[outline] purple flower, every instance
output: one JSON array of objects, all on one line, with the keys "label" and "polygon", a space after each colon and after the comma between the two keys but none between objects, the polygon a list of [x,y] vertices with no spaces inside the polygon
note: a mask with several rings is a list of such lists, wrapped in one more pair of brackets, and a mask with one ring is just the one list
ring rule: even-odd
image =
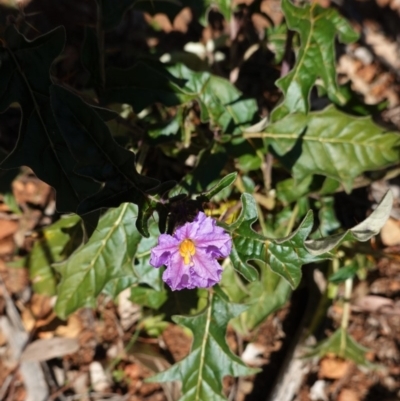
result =
[{"label": "purple flower", "polygon": [[158,241],[158,245],[152,249],[151,253],[150,264],[154,267],[159,267],[163,265],[167,267],[163,274],[163,280],[170,286],[172,290],[190,289],[198,287],[203,288],[211,287],[220,281],[222,272],[222,268],[216,259],[226,257],[230,254],[232,243],[230,236],[221,228],[217,226],[215,220],[206,216],[203,212],[199,212],[194,221],[185,224],[177,229],[173,235],[161,234]]}]

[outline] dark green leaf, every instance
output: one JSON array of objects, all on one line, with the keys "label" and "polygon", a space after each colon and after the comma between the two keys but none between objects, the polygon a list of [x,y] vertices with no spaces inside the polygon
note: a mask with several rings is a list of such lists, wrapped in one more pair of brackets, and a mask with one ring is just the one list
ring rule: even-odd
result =
[{"label": "dark green leaf", "polygon": [[237,220],[231,225],[224,225],[225,229],[231,233],[233,241],[233,247],[230,257],[235,269],[251,282],[257,279],[257,271],[247,262],[251,260],[258,260],[268,264],[271,269],[288,281],[292,288],[296,288],[300,282],[302,265],[328,258],[331,250],[345,241],[353,240],[366,241],[378,233],[388,218],[392,207],[393,199],[392,192],[388,192],[379,205],[367,219],[355,227],[343,233],[323,238],[307,240],[313,226],[313,212],[309,211],[297,229],[287,237],[279,239],[270,239],[253,231],[252,226],[258,217],[256,204],[254,198],[248,194],[243,194],[241,198],[242,204],[242,210]]},{"label": "dark green leaf", "polygon": [[234,172],[227,175],[223,178],[214,186],[208,191],[200,195],[205,197],[209,200],[210,200],[224,189],[228,187],[233,184],[233,183],[236,179],[238,173]]},{"label": "dark green leaf", "polygon": [[337,104],[344,104],[346,99],[341,93],[336,80],[335,34],[342,43],[350,43],[357,40],[358,36],[353,30],[348,22],[333,8],[324,8],[314,2],[303,7],[297,7],[288,0],[282,0],[282,6],[289,29],[299,32],[301,45],[296,58],[296,63],[292,70],[285,76],[276,82],[283,92],[284,100],[271,114],[272,121],[277,121],[291,113],[299,112],[307,114],[309,110],[309,94],[317,79],[321,78],[324,87],[330,99]]},{"label": "dark green leaf", "polygon": [[360,267],[356,264],[353,264],[342,267],[336,273],[332,274],[329,278],[329,282],[331,282],[335,284],[338,284],[347,280],[347,279],[355,277],[359,268]]},{"label": "dark green leaf", "polygon": [[266,31],[268,45],[269,49],[275,53],[275,58],[274,63],[279,64],[282,60],[284,55],[286,43],[287,33],[287,28],[286,24],[281,24],[281,25],[269,27]]},{"label": "dark green leaf", "polygon": [[18,32],[14,26],[10,26],[6,31],[5,38],[5,47],[0,48],[0,111],[6,110],[11,103],[19,103],[22,110],[22,118],[18,141],[14,150],[2,162],[1,167],[6,169],[19,167],[23,165],[31,167],[39,178],[55,188],[56,194],[57,210],[64,212],[76,212],[78,204],[85,198],[98,190],[99,185],[88,178],[80,176],[73,171],[75,161],[56,125],[50,108],[49,97],[49,88],[51,84],[49,71],[54,59],[58,56],[64,47],[65,37],[65,30],[60,27],[32,41],[28,41]]},{"label": "dark green leaf", "polygon": [[[136,171],[135,162],[135,154],[118,145],[112,137],[106,125],[92,108],[70,92],[58,86],[52,86],[51,91],[51,102],[57,123],[71,152],[77,161],[75,170],[78,174],[87,176],[104,184],[103,188],[96,194],[86,199],[79,205],[78,214],[84,214],[103,207],[116,207],[125,202],[131,202],[139,205],[142,215],[148,207],[149,192],[152,188],[152,195],[157,195],[157,188],[164,192],[163,186],[157,187],[158,181],[140,174]],[[147,236],[146,218],[137,225],[143,234]]]},{"label": "dark green leaf", "polygon": [[292,288],[296,288],[300,281],[301,277],[301,268],[303,264],[309,263],[324,258],[322,257],[315,258],[309,254],[303,243],[308,236],[312,228],[313,223],[312,212],[310,211],[305,218],[296,231],[287,237],[282,239],[271,240],[253,231],[252,226],[257,219],[258,215],[255,200],[250,194],[243,194],[241,198],[242,202],[242,210],[237,220],[231,225],[227,229],[231,232],[233,240],[233,248],[230,256],[235,269],[243,275],[247,280],[252,281],[256,280],[258,275],[254,268],[248,264],[248,260],[258,260],[262,262],[267,263],[272,270],[287,280]]},{"label": "dark green leaf", "polygon": [[154,309],[158,309],[164,304],[167,299],[167,291],[160,291],[150,288],[142,286],[134,286],[131,290],[131,294],[130,299],[133,303]]},{"label": "dark green leaf", "polygon": [[182,396],[179,401],[220,401],[226,399],[222,395],[222,380],[224,376],[229,375],[234,377],[253,374],[257,370],[247,368],[241,360],[230,351],[225,339],[226,328],[230,320],[245,310],[246,306],[229,303],[218,294],[210,292],[208,305],[204,311],[196,316],[191,317],[175,316],[173,321],[188,328],[193,332],[194,337],[190,355],[167,370],[152,377],[150,381],[166,382],[178,380],[182,382]]},{"label": "dark green leaf", "polygon": [[103,290],[115,297],[119,292],[137,282],[137,278],[133,270],[132,262],[142,237],[135,227],[135,219],[137,215],[137,209],[133,204],[124,203],[119,208],[110,210],[102,217],[96,230],[88,242],[72,254],[67,261],[55,266],[62,276],[61,282],[58,288],[58,295],[55,310],[58,316],[64,319],[70,314],[79,308],[86,306],[95,306],[96,298]]},{"label": "dark green leaf", "polygon": [[314,348],[311,352],[307,353],[306,357],[310,357],[317,356],[322,357],[328,354],[333,354],[341,358],[354,361],[357,365],[366,366],[371,366],[371,363],[366,359],[365,354],[369,350],[358,343],[347,333],[345,329],[340,328],[333,333],[329,338],[323,341]]},{"label": "dark green leaf", "polygon": [[369,117],[355,117],[338,111],[335,107],[331,106],[321,111],[307,114],[292,114],[271,125],[267,126],[264,133],[245,133],[245,138],[258,137],[265,138],[279,156],[282,161],[293,173],[294,179],[301,181],[310,175],[317,174],[330,177],[342,183],[347,191],[351,190],[354,178],[366,171],[381,169],[399,161],[400,135],[396,132],[388,132],[374,123]]},{"label": "dark green leaf", "polygon": [[282,308],[288,300],[291,293],[291,288],[288,282],[278,275],[271,272],[265,264],[260,266],[261,274],[260,280],[252,282],[248,286],[249,297],[244,300],[249,307],[237,320],[240,324],[240,328],[247,333],[255,328],[259,325],[271,314],[280,308]]}]

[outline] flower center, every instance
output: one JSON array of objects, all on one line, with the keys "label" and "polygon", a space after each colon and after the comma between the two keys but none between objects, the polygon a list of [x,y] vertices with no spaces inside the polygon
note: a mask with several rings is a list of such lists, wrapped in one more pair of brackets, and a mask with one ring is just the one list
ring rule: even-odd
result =
[{"label": "flower center", "polygon": [[192,264],[191,260],[193,255],[195,255],[196,251],[195,246],[192,240],[188,239],[185,239],[180,243],[179,248],[179,252],[181,256],[182,256],[184,260],[184,264],[187,265]]}]

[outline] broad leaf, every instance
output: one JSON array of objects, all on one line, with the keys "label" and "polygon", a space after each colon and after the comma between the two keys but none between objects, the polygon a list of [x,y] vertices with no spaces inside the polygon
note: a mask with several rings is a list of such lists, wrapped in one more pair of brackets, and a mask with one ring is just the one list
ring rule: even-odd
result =
[{"label": "broad leaf", "polygon": [[57,210],[63,212],[76,212],[79,203],[85,198],[98,190],[100,186],[89,178],[80,176],[73,171],[75,161],[56,125],[50,108],[49,97],[49,89],[51,82],[49,71],[54,59],[60,54],[64,46],[65,38],[65,30],[60,27],[32,41],[28,41],[18,32],[14,26],[9,26],[6,31],[4,40],[0,49],[0,111],[4,111],[13,103],[18,103],[22,110],[22,118],[18,141],[14,150],[1,162],[1,167],[6,169],[15,168],[25,165],[30,167],[39,178],[55,188]]},{"label": "broad leaf", "polygon": [[310,175],[317,174],[327,176],[341,182],[347,191],[351,190],[354,179],[363,172],[380,169],[399,161],[400,135],[396,132],[388,132],[374,123],[370,117],[355,117],[337,110],[333,105],[321,111],[307,114],[292,114],[275,123],[268,126],[263,133],[244,133],[245,138],[265,138],[279,156],[283,163],[292,171],[294,178],[298,181],[302,181]]},{"label": "broad leaf", "polygon": [[245,310],[245,306],[227,302],[219,291],[214,293],[210,291],[208,305],[204,311],[193,317],[174,316],[173,320],[178,324],[185,326],[193,332],[194,338],[190,354],[184,359],[165,371],[151,378],[150,381],[164,382],[178,380],[182,382],[182,396],[179,401],[218,401],[227,400],[222,395],[222,380],[224,376],[229,375],[234,377],[253,374],[257,370],[248,368],[241,360],[230,351],[225,339],[225,335],[228,323],[231,319]]},{"label": "broad leaf", "polygon": [[277,121],[292,112],[308,113],[309,109],[309,94],[317,79],[321,78],[324,87],[330,99],[337,104],[345,104],[346,98],[341,94],[336,79],[335,34],[342,43],[350,43],[357,40],[358,36],[353,30],[348,22],[333,8],[324,8],[314,2],[303,7],[297,7],[288,0],[282,0],[282,8],[285,15],[288,28],[299,33],[301,45],[296,58],[296,63],[292,70],[285,76],[277,81],[277,86],[283,91],[284,97],[283,101],[273,112],[271,116],[272,121]]},{"label": "broad leaf", "polygon": [[79,308],[86,306],[95,306],[97,296],[107,287],[107,291],[110,295],[114,296],[137,281],[137,278],[133,269],[132,263],[142,237],[135,227],[135,219],[137,215],[137,209],[134,205],[126,203],[117,208],[111,210],[102,217],[96,230],[88,242],[72,254],[67,261],[55,266],[62,276],[58,289],[58,297],[55,307],[55,311],[60,318],[64,318]]}]

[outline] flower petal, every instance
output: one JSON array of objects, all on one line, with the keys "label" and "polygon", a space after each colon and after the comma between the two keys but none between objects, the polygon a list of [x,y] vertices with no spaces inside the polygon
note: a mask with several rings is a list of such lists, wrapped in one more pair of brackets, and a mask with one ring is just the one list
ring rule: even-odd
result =
[{"label": "flower petal", "polygon": [[194,265],[190,267],[190,278],[191,284],[195,287],[204,288],[208,288],[214,285],[220,281],[222,272],[222,268],[218,262],[212,257],[203,250],[198,249],[193,257]]},{"label": "flower petal", "polygon": [[[217,226],[215,220],[206,216],[203,212],[199,212],[194,221],[189,222],[178,228],[172,236],[166,234],[160,235],[158,245],[152,250],[151,255],[150,264],[155,267],[159,267],[164,263],[167,267],[163,274],[163,280],[170,286],[172,290],[190,289],[198,287],[203,288],[208,288],[214,285],[220,281],[222,272],[222,268],[215,258],[227,257],[231,251],[232,243],[231,237],[222,228]],[[185,254],[189,250],[182,246],[187,244],[188,239],[194,246],[193,253],[190,249],[190,256]]]},{"label": "flower petal", "polygon": [[166,269],[163,274],[162,279],[173,291],[177,290],[181,290],[185,288],[191,289],[196,287],[192,283],[190,276],[189,265],[185,265],[183,259],[179,253],[174,253],[170,259]]},{"label": "flower petal", "polygon": [[158,245],[151,250],[151,254],[150,263],[153,267],[159,267],[163,265],[167,265],[169,260],[174,253],[178,253],[179,245],[179,241],[172,236],[167,234],[161,234],[158,241]]}]

